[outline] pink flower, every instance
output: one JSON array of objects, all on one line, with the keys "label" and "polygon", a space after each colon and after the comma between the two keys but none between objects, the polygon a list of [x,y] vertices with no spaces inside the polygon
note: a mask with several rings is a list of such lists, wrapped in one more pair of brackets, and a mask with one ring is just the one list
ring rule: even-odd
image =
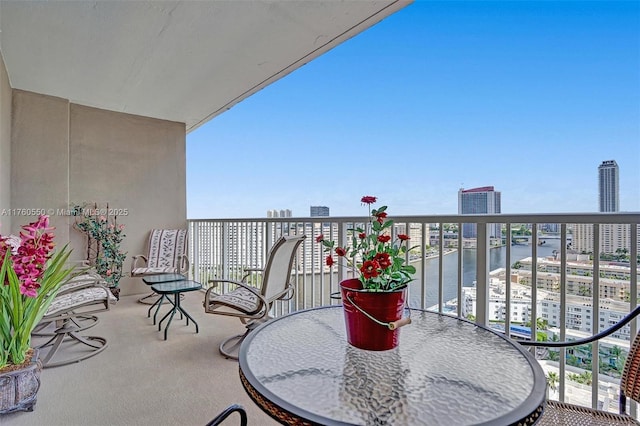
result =
[{"label": "pink flower", "polygon": [[112,270],[111,269],[107,269],[106,271],[106,275],[109,276],[113,275],[112,274]]},{"label": "pink flower", "polygon": [[49,227],[49,221],[48,216],[41,215],[38,220],[27,225],[22,226],[22,231],[18,242],[18,237],[12,236],[0,240],[0,254],[4,255],[9,247],[11,247],[12,259],[13,268],[20,282],[20,293],[28,297],[37,297],[37,291],[40,287],[39,280],[44,272],[46,264],[51,256],[54,247],[53,240],[53,234],[49,233],[53,228]]}]

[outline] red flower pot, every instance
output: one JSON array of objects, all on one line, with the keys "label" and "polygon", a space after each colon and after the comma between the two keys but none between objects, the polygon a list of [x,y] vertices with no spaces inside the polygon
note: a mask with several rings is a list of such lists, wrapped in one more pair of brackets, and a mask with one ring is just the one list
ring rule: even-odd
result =
[{"label": "red flower pot", "polygon": [[[399,327],[409,323],[409,318],[401,321],[406,298],[406,288],[385,292],[372,292],[363,289],[359,279],[348,279],[340,283],[348,342],[353,346],[362,349],[379,351],[392,349],[398,346],[399,340]],[[377,322],[370,318],[374,318]]]}]

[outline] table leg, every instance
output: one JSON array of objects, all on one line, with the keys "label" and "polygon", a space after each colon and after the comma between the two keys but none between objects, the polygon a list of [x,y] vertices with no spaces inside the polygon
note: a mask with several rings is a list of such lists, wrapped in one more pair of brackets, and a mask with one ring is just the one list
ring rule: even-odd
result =
[{"label": "table leg", "polygon": [[175,300],[173,304],[173,308],[161,319],[158,325],[158,331],[162,330],[161,329],[161,325],[164,320],[169,315],[169,319],[165,328],[164,333],[164,340],[167,340],[167,335],[168,329],[177,310],[179,313],[179,297],[180,293],[175,293]]},{"label": "table leg", "polygon": [[[155,326],[156,322],[156,318],[162,303],[161,301],[163,297],[164,298],[170,303],[174,306],[175,306],[174,302],[165,294],[162,294],[160,298],[159,297],[160,303],[156,309],[155,314],[154,312],[153,323]],[[180,313],[180,319],[182,319],[182,313]]]},{"label": "table leg", "polygon": [[200,332],[199,331],[199,327],[196,321],[180,306],[178,306],[178,308],[182,314],[183,313],[187,318],[187,326],[189,322],[189,318],[195,325],[196,329],[196,333]]},{"label": "table leg", "polygon": [[157,315],[164,299],[166,298],[170,303],[172,303],[170,299],[164,294],[161,294],[160,296],[154,304],[149,308],[148,313],[148,318],[150,315],[151,309],[156,305],[156,309],[153,318],[153,323],[155,326],[156,322]]}]

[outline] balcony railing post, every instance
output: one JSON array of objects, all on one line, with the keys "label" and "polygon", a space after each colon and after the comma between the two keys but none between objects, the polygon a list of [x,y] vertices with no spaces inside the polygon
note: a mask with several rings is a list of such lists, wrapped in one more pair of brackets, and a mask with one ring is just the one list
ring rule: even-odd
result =
[{"label": "balcony railing post", "polygon": [[222,260],[221,271],[223,279],[230,279],[229,260],[229,253],[230,249],[229,247],[230,233],[229,229],[231,224],[225,222],[222,229],[221,260]]},{"label": "balcony railing post", "polygon": [[489,235],[489,223],[477,223],[477,240],[476,257],[477,261],[476,270],[476,323],[480,325],[486,326],[488,322],[489,306],[488,308],[489,298],[489,274],[490,248],[488,235]]}]

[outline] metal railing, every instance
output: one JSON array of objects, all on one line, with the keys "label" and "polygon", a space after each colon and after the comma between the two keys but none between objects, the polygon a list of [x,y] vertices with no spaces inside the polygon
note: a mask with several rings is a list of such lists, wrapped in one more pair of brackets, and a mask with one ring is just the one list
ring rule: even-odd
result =
[{"label": "metal railing", "polygon": [[[618,314],[622,316],[638,304],[638,238],[640,213],[453,215],[394,217],[393,237],[401,233],[409,235],[412,249],[405,258],[418,269],[409,288],[409,306],[472,319],[479,324],[496,328],[512,338],[521,338],[522,329],[533,339],[554,338],[548,326],[558,330],[554,337],[565,341],[575,333],[597,333],[608,326]],[[345,266],[326,267],[323,246],[315,241],[320,234],[342,246],[349,245],[355,227],[368,223],[369,217],[315,217],[309,218],[220,219],[189,221],[189,257],[193,263],[189,274],[206,286],[209,279],[220,278],[241,280],[245,268],[262,268],[272,244],[283,234],[306,234],[307,238],[298,251],[292,278],[296,288],[295,297],[274,307],[274,315],[341,302],[330,297],[339,290],[339,282],[355,274]],[[620,350],[604,347],[619,356],[615,360],[597,343],[593,343],[575,364],[576,354],[561,350],[557,358],[547,353],[541,363],[547,372],[556,371],[559,378],[558,399],[599,408],[608,400],[620,369]],[[578,371],[592,371],[590,403],[578,397],[588,386],[567,384],[569,374],[575,379]],[[612,345],[628,351],[629,341],[620,336]],[[639,327],[634,320],[625,333],[634,337]],[[611,369],[601,363],[601,357],[619,367]],[[258,285],[260,276],[253,273],[248,279]],[[636,406],[632,403],[631,413],[636,416]]]}]

